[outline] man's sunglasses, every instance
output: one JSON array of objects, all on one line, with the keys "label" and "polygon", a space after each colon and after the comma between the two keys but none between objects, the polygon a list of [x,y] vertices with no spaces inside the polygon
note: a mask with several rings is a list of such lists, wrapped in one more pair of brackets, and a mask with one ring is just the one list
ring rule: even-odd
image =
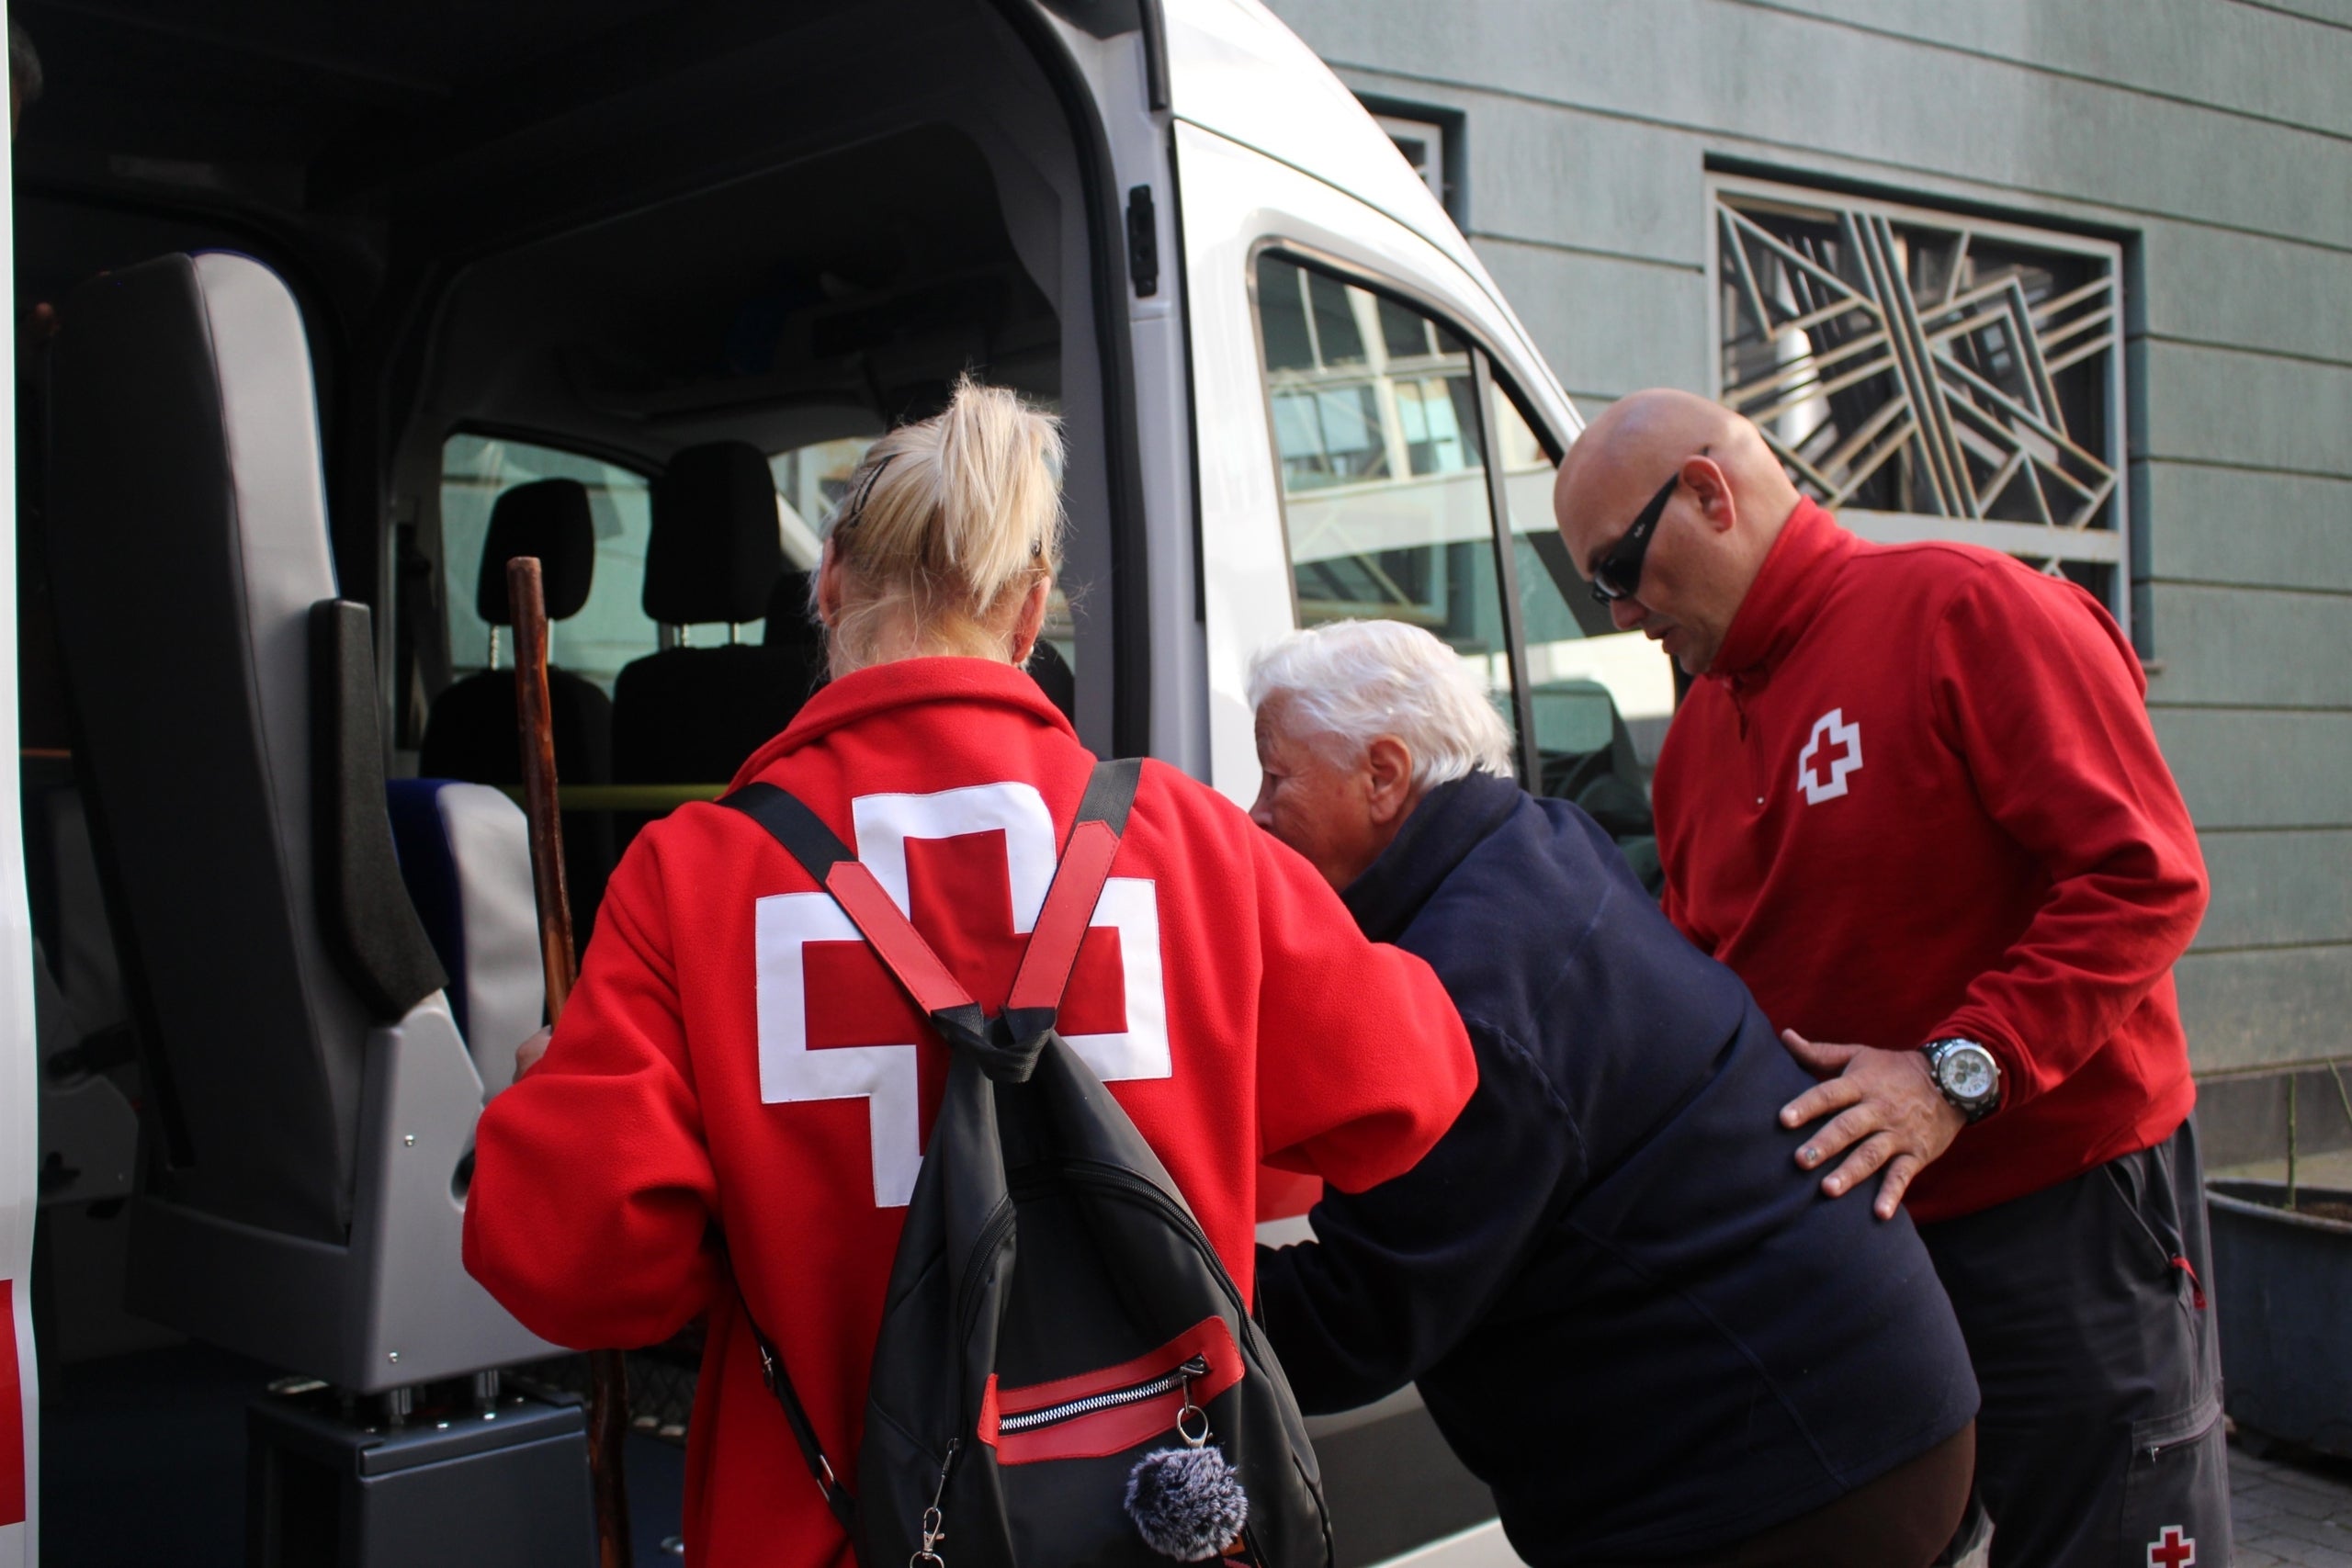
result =
[{"label": "man's sunglasses", "polygon": [[[1590,591],[1595,601],[1607,604],[1634,595],[1637,591],[1647,547],[1670,498],[1682,480],[1679,463],[1676,469],[1625,532],[1595,566]],[[1705,455],[1711,448],[1702,447],[1699,455]]]}]

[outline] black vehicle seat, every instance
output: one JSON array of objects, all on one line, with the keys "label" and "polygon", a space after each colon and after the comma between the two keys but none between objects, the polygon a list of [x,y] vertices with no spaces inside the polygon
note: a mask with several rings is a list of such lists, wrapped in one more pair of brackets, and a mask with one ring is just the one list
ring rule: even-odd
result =
[{"label": "black vehicle seat", "polygon": [[792,713],[829,679],[823,630],[814,617],[809,602],[810,572],[788,568],[782,572],[770,594],[763,624],[763,646],[777,661],[785,693],[791,697]]},{"label": "black vehicle seat", "polygon": [[[540,558],[547,613],[551,622],[570,618],[585,605],[593,586],[596,543],[587,490],[576,479],[549,479],[505,490],[496,500],[482,553],[477,588],[478,613],[492,628],[512,626],[505,564],[516,555]],[[508,786],[522,783],[514,669],[485,670],[454,682],[434,701],[420,747],[419,772],[423,777]],[[558,776],[562,784],[601,784],[612,782],[613,704],[594,682],[550,665],[548,685]],[[616,855],[611,818],[602,812],[567,812],[562,818],[567,884],[576,940],[583,948]]]},{"label": "black vehicle seat", "polygon": [[301,315],[284,282],[249,257],[171,255],[94,278],[68,298],[53,354],[50,544],[62,651],[74,711],[75,759],[140,1054],[145,1145],[130,1214],[129,1306],[141,1316],[363,1393],[545,1355],[545,1348],[463,1272],[455,1184],[465,1168],[483,1089],[440,990],[445,976],[399,875],[386,808],[382,714],[368,607],[336,598],[315,394]]},{"label": "black vehicle seat", "polygon": [[[777,646],[729,643],[710,647],[675,646],[632,661],[621,671],[615,687],[614,773],[617,783],[725,784],[748,755],[786,726],[808,694],[807,664]],[[646,615],[665,626],[763,620],[785,567],[774,479],[763,453],[747,443],[720,441],[679,451],[651,488],[651,520],[642,603]]]}]

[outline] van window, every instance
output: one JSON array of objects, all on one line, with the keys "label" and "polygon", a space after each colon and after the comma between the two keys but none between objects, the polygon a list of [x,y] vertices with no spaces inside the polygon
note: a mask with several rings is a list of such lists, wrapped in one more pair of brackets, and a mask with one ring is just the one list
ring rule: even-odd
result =
[{"label": "van window", "polygon": [[[596,564],[589,601],[578,614],[550,626],[550,661],[610,691],[621,668],[662,646],[661,628],[641,611],[644,563],[650,528],[650,478],[636,471],[569,451],[510,439],[459,433],[445,443],[440,502],[444,576],[453,673],[461,676],[488,667],[492,630],[477,613],[476,591],[482,550],[495,499],[507,489],[552,477],[578,479],[587,489],[596,536]],[[813,570],[821,550],[821,529],[875,436],[858,436],[817,442],[769,455],[778,500],[778,525],[786,562],[796,570]],[[763,627],[713,625],[681,628],[684,640],[695,647],[762,638]],[[498,660],[503,666],[513,662],[512,633],[500,631]]]},{"label": "van window", "polygon": [[1554,521],[1551,500],[1555,468],[1510,396],[1496,384],[1490,426],[1500,466],[1515,558],[1520,615],[1541,773],[1540,792],[1578,799],[1602,773],[1611,773],[1644,790],[1675,701],[1671,664],[1657,645],[1637,632],[1616,632],[1574,567]]},{"label": "van window", "polygon": [[845,493],[850,477],[877,437],[854,436],[815,443],[771,455],[770,465],[778,496],[785,556],[794,569],[812,570],[820,554],[822,527]]},{"label": "van window", "polygon": [[[498,496],[508,489],[550,478],[576,479],[587,489],[596,536],[596,560],[589,600],[578,614],[550,626],[549,661],[597,683],[609,694],[620,667],[657,647],[657,630],[639,606],[650,513],[650,481],[645,475],[584,456],[524,442],[462,433],[445,441],[440,488],[441,544],[452,670],[459,677],[489,667],[492,629],[477,612],[477,591],[490,517]],[[513,665],[513,635],[502,627],[496,661],[503,668]]]},{"label": "van window", "polygon": [[1424,626],[1470,661],[1507,723],[1513,718],[1510,658],[1469,355],[1462,343],[1412,307],[1268,253],[1257,264],[1257,295],[1264,371],[1283,499],[1283,517],[1298,621],[1305,627],[1345,618],[1391,618]]}]

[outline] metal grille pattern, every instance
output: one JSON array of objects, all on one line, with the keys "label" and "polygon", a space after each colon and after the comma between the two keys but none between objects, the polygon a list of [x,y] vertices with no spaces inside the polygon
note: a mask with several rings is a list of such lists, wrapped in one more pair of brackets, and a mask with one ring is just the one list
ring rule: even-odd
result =
[{"label": "metal grille pattern", "polygon": [[1887,538],[1952,537],[1988,545],[2085,581],[2122,612],[2123,526],[2120,252],[2114,244],[1780,186],[1724,178],[1711,182],[1720,400],[1756,420],[1798,486],[1867,536]]}]

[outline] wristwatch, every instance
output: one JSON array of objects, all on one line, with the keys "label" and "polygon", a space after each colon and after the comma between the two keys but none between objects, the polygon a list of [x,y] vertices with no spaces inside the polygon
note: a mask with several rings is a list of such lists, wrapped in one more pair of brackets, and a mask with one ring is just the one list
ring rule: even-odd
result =
[{"label": "wristwatch", "polygon": [[1991,1052],[1980,1043],[1960,1036],[1931,1041],[1922,1047],[1933,1080],[1945,1097],[1973,1122],[1991,1114],[1998,1106],[2000,1099],[2000,1069]]}]

